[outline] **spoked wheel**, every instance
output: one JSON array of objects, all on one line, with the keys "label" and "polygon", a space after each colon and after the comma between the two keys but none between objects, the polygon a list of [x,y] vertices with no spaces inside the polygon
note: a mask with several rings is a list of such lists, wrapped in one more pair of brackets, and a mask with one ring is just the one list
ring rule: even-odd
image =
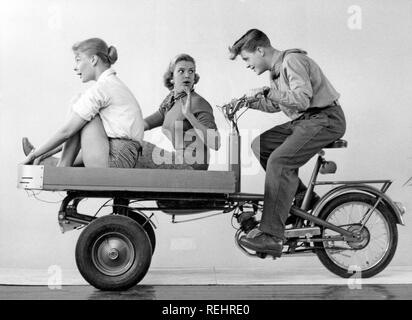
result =
[{"label": "spoked wheel", "polygon": [[152,250],[150,241],[146,232],[137,222],[130,218],[123,216],[110,215],[99,218],[88,225],[81,234],[77,242],[76,249],[76,261],[78,269],[87,282],[95,287],[102,290],[125,290],[135,285],[142,280],[147,272],[151,262]]},{"label": "spoked wheel", "polygon": [[[396,250],[398,238],[397,228],[395,218],[384,204],[380,203],[373,211],[366,223],[363,224],[367,212],[373,208],[376,202],[375,198],[369,195],[356,193],[349,193],[337,197],[327,204],[320,214],[319,218],[341,227],[349,231],[354,232],[359,236],[359,240],[355,241],[329,241],[317,242],[318,249],[316,252],[323,265],[329,270],[337,275],[345,278],[349,278],[356,272],[359,277],[366,278],[372,277],[380,272],[389,264],[393,257]],[[320,236],[322,238],[338,236],[337,232],[327,229],[323,229]]]}]

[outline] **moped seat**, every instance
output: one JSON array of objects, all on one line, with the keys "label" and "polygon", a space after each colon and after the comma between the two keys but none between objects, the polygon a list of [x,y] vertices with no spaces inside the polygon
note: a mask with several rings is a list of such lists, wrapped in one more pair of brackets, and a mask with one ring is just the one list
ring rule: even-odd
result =
[{"label": "moped seat", "polygon": [[335,141],[324,147],[322,148],[346,148],[348,143],[346,142],[348,141],[341,139],[339,139]]}]

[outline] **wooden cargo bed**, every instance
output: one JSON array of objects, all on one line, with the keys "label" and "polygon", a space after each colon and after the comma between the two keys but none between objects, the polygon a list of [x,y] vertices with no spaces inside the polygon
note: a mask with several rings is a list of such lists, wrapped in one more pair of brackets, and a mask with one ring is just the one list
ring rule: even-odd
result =
[{"label": "wooden cargo bed", "polygon": [[205,193],[220,194],[227,194],[235,192],[235,177],[234,172],[228,171],[210,171],[159,169],[135,169],[113,168],[93,168],[57,167],[26,165],[19,165],[18,170],[18,187],[24,189],[52,191],[103,191],[160,192]]}]

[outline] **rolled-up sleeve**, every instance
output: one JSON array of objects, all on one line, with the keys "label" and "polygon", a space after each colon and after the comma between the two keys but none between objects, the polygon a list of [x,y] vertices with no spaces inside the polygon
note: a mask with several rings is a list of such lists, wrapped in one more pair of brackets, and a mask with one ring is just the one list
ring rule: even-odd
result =
[{"label": "rolled-up sleeve", "polygon": [[257,98],[256,97],[257,101],[254,101],[248,104],[251,109],[261,110],[260,111],[271,113],[275,113],[281,111],[281,110],[278,104],[274,101],[269,98],[269,97],[262,95],[261,97]]},{"label": "rolled-up sleeve", "polygon": [[100,110],[108,105],[107,99],[102,91],[99,87],[95,85],[89,88],[72,106],[72,110],[77,114],[84,120],[89,121],[95,117],[99,112]]},{"label": "rolled-up sleeve", "polygon": [[283,106],[288,107],[297,111],[304,111],[310,107],[310,99],[312,98],[313,92],[309,74],[305,61],[301,58],[299,54],[290,54],[285,59],[282,66],[285,70],[289,84],[290,89],[286,91],[282,91],[271,88],[268,98],[274,102]]}]

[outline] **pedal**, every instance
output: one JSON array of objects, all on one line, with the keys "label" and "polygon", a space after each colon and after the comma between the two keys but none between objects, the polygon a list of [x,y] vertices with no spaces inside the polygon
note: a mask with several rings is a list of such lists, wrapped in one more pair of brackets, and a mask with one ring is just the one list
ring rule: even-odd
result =
[{"label": "pedal", "polygon": [[305,228],[285,229],[285,237],[288,238],[292,238],[309,237],[322,234],[321,233],[319,227],[309,227]]}]

